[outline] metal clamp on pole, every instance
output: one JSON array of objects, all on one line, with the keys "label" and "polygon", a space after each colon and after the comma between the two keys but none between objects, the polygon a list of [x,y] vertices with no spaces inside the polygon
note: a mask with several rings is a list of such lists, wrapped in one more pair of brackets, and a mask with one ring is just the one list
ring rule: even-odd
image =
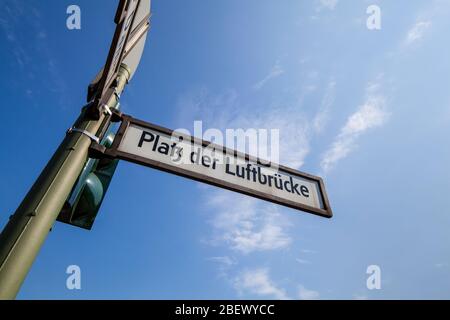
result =
[{"label": "metal clamp on pole", "polygon": [[111,109],[107,104],[103,103],[101,106],[102,110],[106,113],[104,114],[111,115],[112,115],[112,113]]},{"label": "metal clamp on pole", "polygon": [[90,139],[98,144],[100,143],[100,139],[98,137],[91,133],[87,131],[82,129],[75,128],[71,127],[73,128],[68,129],[67,134],[72,134],[70,133],[77,132],[83,134],[90,138]]}]

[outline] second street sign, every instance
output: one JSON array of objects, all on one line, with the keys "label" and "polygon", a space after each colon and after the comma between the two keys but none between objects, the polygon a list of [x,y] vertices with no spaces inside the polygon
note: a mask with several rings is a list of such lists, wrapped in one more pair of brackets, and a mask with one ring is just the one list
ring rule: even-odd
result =
[{"label": "second street sign", "polygon": [[322,179],[296,170],[265,162],[251,156],[186,135],[127,116],[122,116],[122,122],[111,149],[101,150],[107,156],[132,162],[199,181],[285,206],[330,218],[332,214]]}]

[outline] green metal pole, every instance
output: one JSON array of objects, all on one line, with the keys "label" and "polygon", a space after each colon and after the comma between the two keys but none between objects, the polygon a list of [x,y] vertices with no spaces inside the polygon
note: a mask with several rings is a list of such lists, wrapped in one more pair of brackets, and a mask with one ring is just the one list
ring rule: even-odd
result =
[{"label": "green metal pole", "polygon": [[[0,300],[11,299],[15,298],[49,232],[52,227],[83,168],[88,157],[88,153],[91,140],[87,135],[77,132],[73,132],[66,136],[14,214],[0,235]],[[89,132],[94,135],[102,131],[104,125],[108,125],[105,114],[101,114],[99,120],[93,120],[86,116],[86,111],[84,108],[73,127]],[[116,92],[120,94],[127,83],[130,76],[130,70],[122,64],[116,83]],[[113,94],[107,104],[112,109],[117,106],[119,97]]]}]

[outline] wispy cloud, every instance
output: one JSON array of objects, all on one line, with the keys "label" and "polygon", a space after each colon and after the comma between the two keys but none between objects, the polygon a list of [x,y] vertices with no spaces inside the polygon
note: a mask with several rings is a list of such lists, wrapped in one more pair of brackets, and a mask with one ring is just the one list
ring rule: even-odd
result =
[{"label": "wispy cloud", "polygon": [[304,265],[307,264],[311,264],[311,263],[310,261],[298,258],[295,260],[300,264]]},{"label": "wispy cloud", "polygon": [[302,249],[301,252],[305,254],[313,254],[317,253],[317,251],[309,249]]},{"label": "wispy cloud", "polygon": [[338,4],[339,1],[337,0],[319,0],[318,9],[319,10],[323,9],[334,10]]},{"label": "wispy cloud", "polygon": [[[205,240],[210,245],[224,247],[227,253],[212,259],[218,266],[219,274],[243,293],[273,296],[277,298],[287,298],[285,291],[275,286],[269,278],[267,269],[240,270],[238,261],[253,253],[275,254],[280,251],[286,252],[290,247],[294,239],[290,232],[292,226],[289,215],[283,214],[283,209],[269,203],[228,191],[201,186],[206,200],[203,208],[210,216],[207,223],[211,226],[210,231]],[[302,99],[297,99],[295,105],[282,105],[270,102],[262,106],[248,105],[234,89],[212,95],[206,87],[194,89],[181,96],[178,103],[180,112],[178,122],[188,124],[196,120],[203,120],[203,130],[214,128],[221,130],[241,128],[245,130],[250,128],[265,129],[280,129],[279,136],[280,163],[295,168],[301,167],[310,151],[310,141],[313,135],[324,128],[328,120],[328,112],[334,100],[335,83],[331,80],[325,92],[320,110],[308,117],[302,110]],[[304,259],[299,259],[297,263],[309,263]],[[306,249],[304,253],[314,252]]]},{"label": "wispy cloud", "polygon": [[320,298],[320,295],[318,291],[310,290],[306,288],[302,285],[300,285],[298,295],[300,300],[316,300]]},{"label": "wispy cloud", "polygon": [[211,222],[215,234],[211,243],[224,243],[228,245],[230,249],[245,254],[257,251],[264,251],[280,249],[288,247],[292,240],[285,230],[289,225],[287,218],[281,215],[275,206],[267,204],[261,204],[257,200],[225,191],[217,190],[211,195],[211,199],[208,204],[210,209],[216,212]]},{"label": "wispy cloud", "polygon": [[449,266],[449,264],[447,263],[442,262],[440,263],[436,263],[435,266],[437,268],[445,268]]},{"label": "wispy cloud", "polygon": [[[280,163],[297,169],[302,166],[310,150],[310,140],[313,132],[311,121],[302,111],[300,105],[290,105],[279,106],[270,104],[256,111],[253,105],[247,106],[240,98],[236,91],[231,90],[220,94],[211,94],[206,88],[189,91],[179,99],[179,109],[186,113],[180,115],[184,124],[201,118],[203,122],[203,129],[217,128],[222,131],[226,129],[279,129],[279,147]],[[265,202],[227,191],[207,188],[205,193],[208,200],[205,209],[213,215],[210,220],[212,237],[209,243],[217,245],[221,244],[238,253],[248,254],[253,252],[272,251],[288,248],[292,242],[289,230],[290,226],[289,215],[281,215],[282,209]],[[324,103],[324,112],[328,109],[331,99],[327,98]],[[332,83],[330,91],[334,87]]]},{"label": "wispy cloud", "polygon": [[355,148],[357,140],[361,135],[370,129],[381,126],[385,123],[389,115],[386,111],[385,108],[386,101],[384,96],[378,92],[379,83],[372,83],[367,86],[367,96],[365,102],[357,108],[359,109],[349,117],[346,123],[341,129],[339,134],[329,149],[324,154],[321,161],[321,167],[324,172],[327,172],[334,167],[337,162],[345,158]]},{"label": "wispy cloud", "polygon": [[[205,130],[209,128],[216,128],[223,131],[227,129],[249,129],[249,128],[270,130],[275,129],[279,130],[279,159],[272,159],[282,164],[299,169],[304,163],[306,157],[309,153],[310,149],[311,129],[311,119],[306,116],[302,111],[299,105],[281,105],[277,104],[260,107],[256,110],[254,105],[248,105],[242,101],[236,91],[232,90],[218,94],[211,94],[207,89],[203,88],[188,93],[180,98],[179,103],[179,108],[184,124],[187,121],[202,120]],[[264,150],[260,149],[260,155],[265,153]],[[250,152],[253,156],[259,156],[257,154]],[[264,147],[261,143],[258,147]],[[239,148],[239,151],[246,151]]]},{"label": "wispy cloud", "polygon": [[306,259],[302,257],[313,255],[318,253],[317,251],[308,249],[302,249],[300,251],[302,258],[296,258],[295,260],[300,264],[304,265],[311,264],[311,261],[307,259]]},{"label": "wispy cloud", "polygon": [[235,280],[234,285],[236,290],[241,294],[254,294],[254,295],[272,298],[280,300],[288,300],[289,298],[284,290],[276,286],[270,278],[268,269],[256,269],[254,270],[247,270],[241,273]]},{"label": "wispy cloud", "polygon": [[[48,90],[57,93],[59,97],[61,106],[65,107],[66,102],[67,88],[66,84],[49,46],[47,33],[43,23],[43,16],[37,8],[24,1],[8,1],[4,6],[0,14],[0,30],[2,30],[8,42],[7,48],[14,58],[15,68],[27,79],[23,83],[28,83],[31,87],[24,89],[24,93],[31,98],[41,90],[32,86],[36,81],[36,74],[49,74],[48,81],[43,81],[48,84]],[[33,30],[35,35],[34,39],[28,36],[29,30]]]},{"label": "wispy cloud", "polygon": [[17,2],[11,4],[9,3],[4,6],[2,13],[0,13],[0,27],[9,43],[9,47],[10,51],[14,56],[16,61],[20,68],[24,69],[25,65],[30,62],[31,58],[21,43],[23,41],[19,38],[22,36],[18,33],[17,28],[19,21],[20,16],[24,15],[24,9],[21,3]]},{"label": "wispy cloud", "polygon": [[262,88],[265,84],[271,80],[280,76],[284,73],[284,70],[281,65],[279,61],[277,61],[270,71],[264,78],[253,85],[253,89],[258,90]]},{"label": "wispy cloud", "polygon": [[218,267],[219,275],[219,276],[223,278],[228,279],[228,273],[231,268],[237,264],[236,260],[231,257],[227,256],[216,256],[218,257],[213,257],[206,259],[209,261],[216,263]]},{"label": "wispy cloud", "polygon": [[412,44],[422,39],[425,33],[432,25],[431,21],[418,21],[408,32],[406,37],[405,42],[408,45]]},{"label": "wispy cloud", "polygon": [[325,129],[327,122],[328,124],[330,110],[335,100],[336,82],[333,80],[331,80],[328,85],[327,89],[324,96],[322,100],[321,106],[319,110],[313,120],[313,127],[316,133],[321,133]]}]

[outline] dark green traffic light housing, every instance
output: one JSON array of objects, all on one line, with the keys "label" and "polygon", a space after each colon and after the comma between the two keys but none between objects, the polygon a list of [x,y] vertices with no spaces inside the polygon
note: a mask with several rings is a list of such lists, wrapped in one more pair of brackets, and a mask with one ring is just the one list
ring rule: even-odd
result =
[{"label": "dark green traffic light housing", "polygon": [[[101,159],[94,159],[90,158],[86,163],[84,168],[81,174],[58,217],[58,221],[79,227],[85,229],[91,229],[105,196],[118,164],[119,160],[103,158]],[[110,128],[108,133],[101,143],[106,149],[110,147],[114,139],[114,134]]]}]

